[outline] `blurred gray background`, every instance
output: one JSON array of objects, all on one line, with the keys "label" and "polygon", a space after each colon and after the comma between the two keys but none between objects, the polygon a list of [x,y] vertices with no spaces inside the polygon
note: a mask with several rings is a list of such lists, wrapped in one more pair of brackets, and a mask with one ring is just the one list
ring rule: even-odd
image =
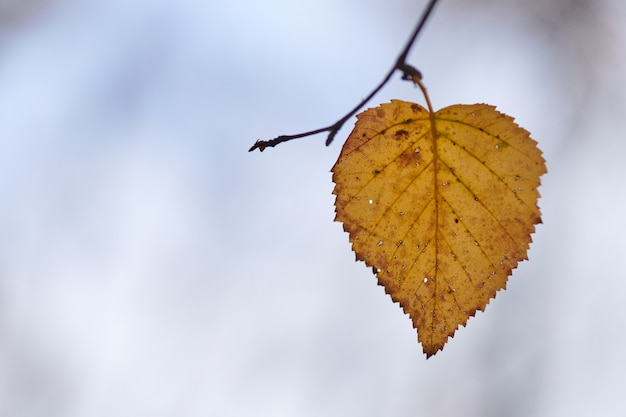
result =
[{"label": "blurred gray background", "polygon": [[[527,261],[515,270],[507,288],[449,341],[443,352],[426,361],[409,320],[389,298],[363,263],[355,263],[346,232],[335,222],[330,170],[354,122],[348,122],[328,149],[321,134],[257,153],[246,152],[254,141],[329,125],[348,111],[380,81],[399,52],[424,7],[424,0],[282,0],[250,1],[0,0],[0,416],[149,416],[624,416],[626,412],[626,310],[624,130],[626,115],[626,4],[621,0],[441,0],[409,59],[421,71],[436,109],[455,103],[489,102],[510,115],[538,141],[549,166],[540,191],[544,225],[539,226]],[[418,89],[396,78],[370,105],[396,98],[423,103]]]}]

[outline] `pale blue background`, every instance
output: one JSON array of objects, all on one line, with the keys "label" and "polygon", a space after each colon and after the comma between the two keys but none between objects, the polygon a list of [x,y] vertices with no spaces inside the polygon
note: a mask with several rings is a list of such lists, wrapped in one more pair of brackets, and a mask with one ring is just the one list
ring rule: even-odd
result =
[{"label": "pale blue background", "polygon": [[[323,0],[220,1],[10,0],[0,4],[0,415],[49,417],[186,416],[623,416],[626,412],[626,335],[625,196],[626,42],[624,1],[442,0],[409,60],[422,71],[435,108],[455,103],[487,102],[510,114],[540,142],[550,169],[540,190],[544,224],[539,226],[527,261],[516,270],[506,290],[453,338],[441,353],[426,361],[408,318],[392,302],[363,263],[355,263],[346,235],[334,218],[330,169],[354,121],[349,121],[330,148],[323,147],[324,136],[303,139],[260,153],[246,152],[256,139],[313,129],[334,122],[366,95],[390,67],[420,14],[425,1]],[[396,98],[422,102],[418,90],[396,78],[370,105]]]}]

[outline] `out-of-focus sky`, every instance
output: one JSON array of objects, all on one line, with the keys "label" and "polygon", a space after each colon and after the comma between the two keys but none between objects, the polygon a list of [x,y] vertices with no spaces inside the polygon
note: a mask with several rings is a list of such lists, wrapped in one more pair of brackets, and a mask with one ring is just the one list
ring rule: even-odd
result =
[{"label": "out-of-focus sky", "polygon": [[[123,1],[0,0],[0,413],[4,416],[368,416],[623,416],[626,411],[626,341],[625,190],[623,121],[626,117],[626,32],[623,25],[626,8],[621,0],[479,0],[441,0],[409,59],[422,72],[435,108],[455,103],[486,102],[513,116],[539,142],[549,167],[540,190],[544,225],[538,226],[529,256],[510,278],[508,287],[450,340],[443,351],[426,361],[410,322],[362,263],[356,263],[345,233],[334,218],[330,169],[353,122],[348,122],[328,149],[322,135],[288,143],[261,153],[247,153],[254,141],[329,125],[348,111],[383,78],[411,31],[426,2],[414,0]],[[396,98],[422,102],[418,90],[396,78],[370,105]]]}]

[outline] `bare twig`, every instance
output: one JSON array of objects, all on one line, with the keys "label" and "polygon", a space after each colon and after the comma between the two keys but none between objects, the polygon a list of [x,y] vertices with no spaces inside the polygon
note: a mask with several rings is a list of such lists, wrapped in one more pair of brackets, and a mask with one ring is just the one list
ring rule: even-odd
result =
[{"label": "bare twig", "polygon": [[266,147],[273,147],[281,143],[300,138],[314,135],[324,132],[329,132],[326,142],[326,146],[330,145],[337,133],[346,121],[352,117],[372,99],[386,84],[397,70],[402,71],[402,79],[407,80],[421,80],[421,73],[414,67],[406,63],[406,60],[410,50],[429,17],[438,0],[430,0],[423,13],[416,27],[401,53],[392,67],[381,82],[376,86],[374,90],[353,109],[347,114],[332,125],[314,130],[294,135],[282,135],[270,140],[257,140],[255,144],[249,149],[249,152],[258,149],[262,152]]}]

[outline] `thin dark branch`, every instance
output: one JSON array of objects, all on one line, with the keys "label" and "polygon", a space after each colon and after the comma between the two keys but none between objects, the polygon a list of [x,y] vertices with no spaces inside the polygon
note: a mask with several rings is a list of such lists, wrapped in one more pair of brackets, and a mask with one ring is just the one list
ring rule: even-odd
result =
[{"label": "thin dark branch", "polygon": [[[438,0],[431,0],[424,11],[421,18],[408,41],[407,42],[403,50],[397,59],[395,69],[399,69],[404,72],[403,67],[407,65],[406,60],[409,53],[419,34],[423,28],[425,24],[433,10]],[[408,80],[406,72],[403,78]]]},{"label": "thin dark branch", "polygon": [[294,135],[282,135],[270,140],[257,140],[255,144],[248,150],[250,152],[258,148],[261,152],[268,147],[273,147],[281,143],[300,138],[314,135],[324,132],[329,132],[326,142],[326,146],[330,145],[337,133],[342,127],[345,122],[352,117],[372,99],[387,83],[398,69],[402,74],[402,79],[406,80],[421,79],[421,73],[414,67],[406,63],[406,60],[410,50],[424,26],[438,0],[430,0],[423,13],[416,27],[401,53],[398,57],[394,65],[375,89],[354,108],[347,114],[332,125],[314,130]]}]

